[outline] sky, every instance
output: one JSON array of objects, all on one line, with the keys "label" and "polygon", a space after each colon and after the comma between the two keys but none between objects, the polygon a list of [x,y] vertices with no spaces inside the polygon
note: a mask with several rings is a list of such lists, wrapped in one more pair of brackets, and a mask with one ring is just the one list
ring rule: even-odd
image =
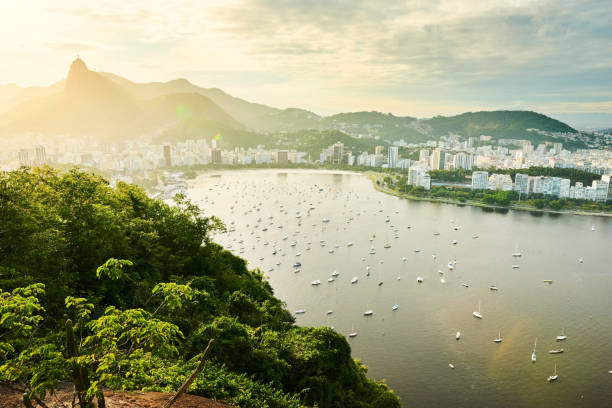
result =
[{"label": "sky", "polygon": [[612,6],[609,0],[446,0],[366,0],[140,0],[22,0],[15,2],[0,0],[0,84],[15,83],[22,86],[47,85],[65,77],[71,61],[79,54],[92,70],[112,72],[137,82],[164,81],[183,77],[202,87],[216,87],[241,98],[278,107],[301,107],[321,114],[365,110],[375,110],[419,117],[456,114],[467,111],[501,109],[530,109],[560,117],[571,117],[612,123]]}]

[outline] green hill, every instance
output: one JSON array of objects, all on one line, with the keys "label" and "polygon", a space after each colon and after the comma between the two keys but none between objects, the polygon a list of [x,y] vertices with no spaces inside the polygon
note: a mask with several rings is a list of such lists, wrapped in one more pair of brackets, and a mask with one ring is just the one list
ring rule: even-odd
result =
[{"label": "green hill", "polygon": [[176,390],[194,369],[209,339],[216,339],[210,358],[188,392],[208,397],[225,399],[243,408],[275,407],[279,408],[324,407],[399,408],[399,401],[385,385],[367,378],[365,366],[353,359],[346,338],[330,328],[299,327],[259,270],[248,270],[245,262],[211,240],[210,233],[224,227],[210,213],[213,209],[200,209],[179,197],[173,206],[149,198],[141,188],[121,183],[112,189],[103,178],[75,170],[62,174],[46,168],[0,173],[0,227],[0,356],[0,381],[22,390],[30,398],[42,398],[61,381],[74,381],[79,400],[101,395],[101,388],[137,390]]}]

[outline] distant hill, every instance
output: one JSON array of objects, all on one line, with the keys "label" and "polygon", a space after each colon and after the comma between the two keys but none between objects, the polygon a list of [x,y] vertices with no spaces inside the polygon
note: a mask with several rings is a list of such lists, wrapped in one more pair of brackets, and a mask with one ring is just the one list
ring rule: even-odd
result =
[{"label": "distant hill", "polygon": [[481,135],[489,135],[496,139],[501,138],[512,138],[519,139],[532,137],[533,133],[526,129],[536,129],[549,132],[579,133],[575,129],[557,120],[542,114],[530,111],[482,111],[480,112],[471,112],[449,117],[438,116],[425,121],[431,127],[433,135],[440,136],[452,133],[457,133],[467,137],[477,137]]},{"label": "distant hill", "polygon": [[71,65],[67,78],[57,93],[28,100],[14,107],[0,117],[0,134],[6,134],[31,131],[52,134],[77,134],[96,135],[110,140],[127,137],[132,138],[155,135],[162,130],[183,122],[208,122],[213,136],[219,130],[215,128],[245,129],[243,125],[227,113],[207,97],[196,93],[151,93],[152,98],[146,99],[136,98],[130,87],[112,80],[107,76],[88,70],[84,62],[78,58]]},{"label": "distant hill", "polygon": [[[314,132],[301,134],[314,142],[314,134],[325,140],[328,131],[341,131],[343,135],[359,140],[370,139],[366,144],[398,141],[402,139],[409,143],[418,143],[437,139],[452,133],[467,137],[490,136],[494,139],[506,138],[527,139],[535,143],[546,141],[559,141],[546,132],[578,132],[564,123],[539,113],[528,111],[506,111],[472,112],[453,116],[422,119],[373,111],[341,113],[326,117],[298,108],[280,109],[247,101],[230,95],[219,89],[199,87],[184,79],[163,82],[137,83],[111,73],[91,72],[79,58],[72,63],[67,78],[48,87],[20,88],[14,85],[0,86],[0,136],[27,131],[32,131],[52,134],[64,133],[97,135],[108,139],[127,138],[145,138],[158,141],[177,141],[192,138],[211,138],[220,132],[225,146],[254,146],[258,144],[273,145],[287,135],[295,135],[307,130]],[[583,142],[572,142],[570,147],[583,147]]]}]

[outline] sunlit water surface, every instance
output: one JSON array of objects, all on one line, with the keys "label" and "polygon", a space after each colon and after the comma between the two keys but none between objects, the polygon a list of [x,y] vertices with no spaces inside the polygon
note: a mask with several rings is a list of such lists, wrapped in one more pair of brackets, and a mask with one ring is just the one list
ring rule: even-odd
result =
[{"label": "sunlit water surface", "polygon": [[[612,406],[612,292],[612,219],[603,217],[538,215],[516,211],[501,213],[478,208],[403,200],[376,191],[366,176],[336,172],[256,170],[207,173],[190,182],[188,196],[208,214],[220,217],[231,231],[214,237],[219,243],[247,260],[250,268],[259,268],[268,276],[277,296],[286,302],[290,311],[306,310],[296,318],[299,325],[332,326],[341,334],[358,333],[350,340],[353,356],[365,362],[373,379],[385,379],[407,407],[453,406],[458,407],[506,407]],[[546,382],[556,363],[559,379],[553,383]],[[483,320],[472,317],[480,301]],[[555,340],[563,329],[568,337],[563,343]],[[550,355],[548,350],[564,348],[564,354]],[[340,273],[333,283],[327,282],[334,270]],[[531,361],[535,338],[537,362]],[[502,344],[493,343],[501,329]],[[362,315],[368,308],[374,312],[370,318]],[[448,262],[457,260],[453,270],[448,269]],[[521,252],[523,257],[512,257],[513,252]],[[320,279],[320,286],[310,284]],[[495,284],[499,291],[489,290]]]}]

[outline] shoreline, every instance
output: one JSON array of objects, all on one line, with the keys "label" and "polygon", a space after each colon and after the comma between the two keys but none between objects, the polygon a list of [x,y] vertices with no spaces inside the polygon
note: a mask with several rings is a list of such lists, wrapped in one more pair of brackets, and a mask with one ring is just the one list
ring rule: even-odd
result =
[{"label": "shoreline", "polygon": [[467,206],[485,208],[496,210],[512,210],[552,214],[561,215],[595,216],[604,217],[612,217],[612,213],[608,213],[581,211],[558,211],[546,209],[539,209],[532,207],[511,205],[507,207],[487,204],[484,203],[471,201],[461,202],[455,200],[438,198],[411,196],[413,195],[405,194],[400,192],[387,189],[381,186],[377,183],[378,179],[377,173],[373,172],[363,174],[370,178],[375,189],[380,192],[401,198],[416,201],[423,201],[462,206]]},{"label": "shoreline", "polygon": [[532,212],[544,214],[589,216],[608,217],[612,217],[612,213],[593,212],[577,210],[561,211],[557,211],[549,209],[538,209],[534,207],[512,205],[507,207],[493,205],[472,201],[460,202],[455,200],[440,198],[423,197],[415,196],[387,189],[377,184],[378,177],[387,174],[370,170],[365,171],[327,168],[303,167],[241,167],[229,166],[225,168],[205,169],[200,169],[196,170],[196,177],[187,180],[187,182],[203,175],[215,175],[215,173],[222,173],[228,171],[262,171],[304,173],[337,174],[354,175],[359,175],[369,178],[377,191],[397,197],[414,201],[422,201],[461,206],[467,206],[485,208],[493,210],[512,210]]}]

